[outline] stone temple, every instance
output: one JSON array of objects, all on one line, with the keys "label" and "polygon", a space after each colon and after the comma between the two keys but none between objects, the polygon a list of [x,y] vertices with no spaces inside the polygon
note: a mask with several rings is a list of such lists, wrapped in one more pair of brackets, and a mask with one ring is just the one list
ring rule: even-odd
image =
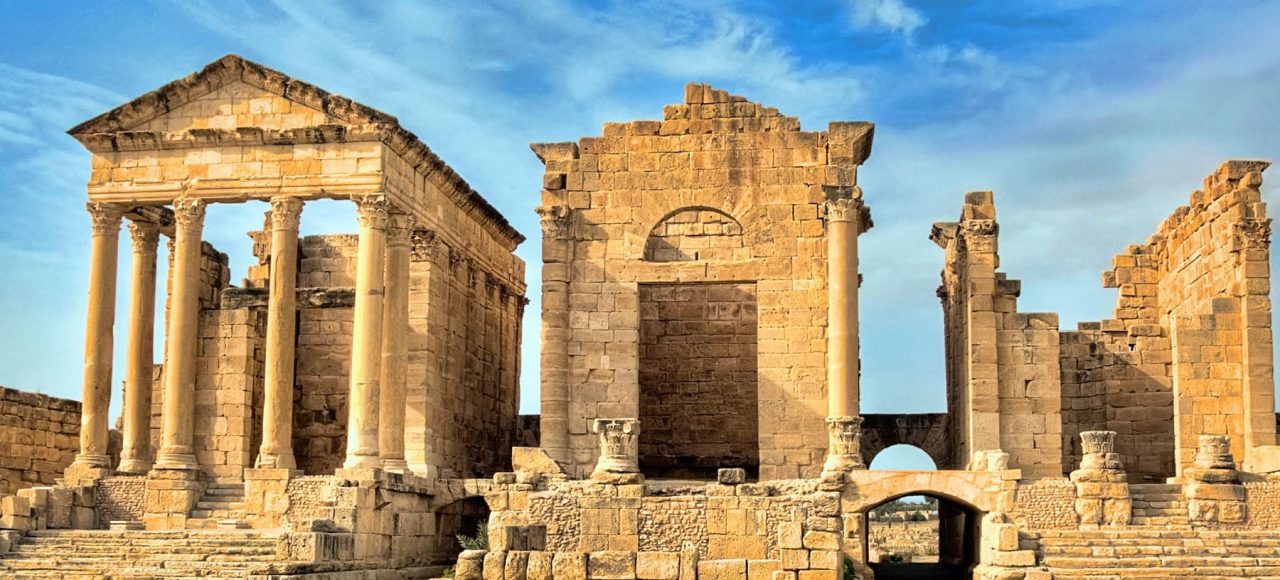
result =
[{"label": "stone temple", "polygon": [[[1150,236],[1117,255],[1101,282],[1119,291],[1114,313],[1064,330],[1055,314],[1019,311],[1020,282],[1000,271],[998,221],[992,192],[966,193],[956,221],[938,222],[926,235],[940,247],[948,412],[910,415],[863,414],[860,405],[858,238],[873,226],[856,177],[872,152],[873,124],[834,121],[821,131],[802,131],[797,118],[705,85],[688,84],[682,102],[662,108],[661,119],[606,124],[597,136],[531,146],[545,168],[537,210],[541,231],[540,417],[518,415],[526,265],[512,253],[524,239],[493,206],[394,117],[238,57],[229,56],[70,130],[93,156],[87,196],[92,238],[82,402],[2,389],[0,400],[0,576],[17,578],[504,579],[804,580],[850,578],[1280,578],[1280,474],[1269,283],[1270,225],[1259,189],[1266,161],[1226,161]],[[869,558],[870,511],[915,494],[937,500],[937,564],[880,565]],[[223,203],[270,202],[263,224],[247,224],[257,260],[233,285],[227,256],[201,239],[204,217]],[[299,237],[308,204],[351,202],[356,210],[355,234]],[[937,471],[869,470],[875,455],[897,443],[917,446],[934,459]],[[129,313],[115,313],[122,224],[131,240]],[[117,317],[127,364],[113,370]],[[169,244],[169,265],[158,269],[157,246]],[[153,308],[163,270],[163,312]],[[124,411],[114,422],[108,410],[116,396]],[[482,535],[464,551],[456,535]]]}]

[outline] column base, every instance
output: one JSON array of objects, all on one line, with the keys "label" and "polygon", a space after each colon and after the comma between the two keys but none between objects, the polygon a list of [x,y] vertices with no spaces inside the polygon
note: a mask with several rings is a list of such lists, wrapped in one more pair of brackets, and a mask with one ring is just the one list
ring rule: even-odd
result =
[{"label": "column base", "polygon": [[201,467],[193,453],[171,452],[162,452],[158,456],[154,466],[154,470],[197,470]]},{"label": "column base", "polygon": [[409,467],[407,461],[402,458],[383,458],[381,461],[383,470],[391,473],[406,474],[411,474],[412,472]]},{"label": "column base", "polygon": [[349,454],[343,464],[343,469],[348,470],[356,470],[379,469],[383,467],[382,459],[376,455],[361,455]]},{"label": "column base", "polygon": [[199,469],[168,468],[159,464],[147,475],[143,520],[146,530],[164,530],[183,529],[191,511],[205,491],[205,474]]},{"label": "column base", "polygon": [[153,465],[150,460],[127,458],[122,458],[116,472],[120,474],[131,475],[145,475],[152,469]]},{"label": "column base", "polygon": [[100,467],[81,463],[77,461],[72,463],[64,472],[63,479],[65,484],[71,486],[94,485],[97,481],[113,475],[113,471],[107,467]]},{"label": "column base", "polygon": [[297,468],[296,459],[291,449],[286,451],[276,452],[260,451],[255,461],[255,469],[278,469],[293,470]]},{"label": "column base", "polygon": [[81,453],[76,455],[71,466],[76,466],[86,468],[97,468],[110,469],[111,458],[108,454],[88,453]]}]

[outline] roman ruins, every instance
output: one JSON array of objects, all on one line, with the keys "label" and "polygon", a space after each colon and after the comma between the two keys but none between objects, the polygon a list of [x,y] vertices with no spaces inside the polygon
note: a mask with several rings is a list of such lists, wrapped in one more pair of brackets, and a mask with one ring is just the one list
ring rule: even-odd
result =
[{"label": "roman ruins", "polygon": [[[1270,307],[1270,223],[1260,189],[1266,161],[1226,161],[1146,239],[1117,255],[1101,281],[1120,295],[1109,318],[1062,330],[1056,314],[1018,311],[1021,284],[1001,271],[994,194],[965,194],[957,221],[936,223],[928,237],[939,246],[947,411],[892,415],[861,412],[858,239],[873,227],[857,174],[871,155],[875,128],[870,122],[832,122],[823,131],[802,131],[795,116],[697,83],[657,119],[605,124],[599,135],[531,146],[545,168],[537,210],[541,231],[540,417],[518,416],[525,267],[512,251],[525,239],[477,191],[393,117],[233,55],[70,130],[93,156],[87,206],[93,233],[82,403],[2,390],[0,573],[19,578],[218,577],[348,579],[456,577],[471,580],[569,579],[790,580],[917,577],[1017,580],[1146,577],[1280,577],[1280,472]],[[883,552],[893,539],[869,539],[873,510],[907,496],[932,497],[927,564],[890,564]],[[203,219],[223,203],[270,202],[261,228],[249,223],[256,261],[233,286],[228,257],[202,240]],[[356,235],[299,236],[299,223],[312,203],[354,203]],[[881,450],[913,444],[935,460],[936,472],[867,469]],[[114,312],[120,229],[127,220],[132,250],[127,317]],[[162,313],[155,310],[160,239],[169,243]],[[116,318],[123,318],[126,369],[113,369]],[[123,410],[113,430],[109,408],[117,395]],[[464,551],[455,535],[479,535]],[[157,314],[166,332],[152,336]]]}]

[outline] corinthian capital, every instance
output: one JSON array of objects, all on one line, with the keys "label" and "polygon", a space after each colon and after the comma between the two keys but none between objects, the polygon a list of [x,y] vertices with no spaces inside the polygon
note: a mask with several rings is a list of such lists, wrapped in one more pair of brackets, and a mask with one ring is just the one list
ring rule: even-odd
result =
[{"label": "corinthian capital", "polygon": [[207,204],[200,199],[192,198],[177,198],[173,204],[173,209],[177,228],[186,230],[195,229],[202,227],[206,212]]},{"label": "corinthian capital", "polygon": [[559,239],[569,239],[571,216],[570,207],[561,205],[559,206],[543,206],[535,208],[535,212],[539,215],[540,223],[544,238]]},{"label": "corinthian capital", "polygon": [[357,205],[357,220],[361,226],[376,229],[386,229],[388,218],[388,203],[385,195],[380,194],[355,195],[351,198]]},{"label": "corinthian capital", "polygon": [[388,247],[410,247],[412,234],[413,220],[411,216],[397,211],[391,211],[388,215],[388,232],[387,243]]},{"label": "corinthian capital", "polygon": [[139,220],[131,220],[128,226],[133,246],[134,252],[155,254],[158,242],[160,227],[155,222]]},{"label": "corinthian capital", "polygon": [[300,224],[300,216],[304,204],[302,200],[289,196],[273,196],[270,201],[271,206],[270,217],[271,226],[275,230],[297,231]]},{"label": "corinthian capital", "polygon": [[93,236],[117,236],[120,228],[123,212],[118,206],[107,204],[90,202],[85,206],[91,217]]}]

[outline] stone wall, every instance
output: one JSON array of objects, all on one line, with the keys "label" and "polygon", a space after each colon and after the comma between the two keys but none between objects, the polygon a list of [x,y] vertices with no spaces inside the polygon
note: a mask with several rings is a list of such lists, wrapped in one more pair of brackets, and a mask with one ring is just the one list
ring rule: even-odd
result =
[{"label": "stone wall", "polygon": [[940,468],[964,468],[975,451],[1000,449],[1010,454],[1009,467],[1023,470],[1027,477],[1063,476],[1058,321],[1056,313],[1018,313],[1017,300],[1022,285],[999,271],[997,216],[991,191],[967,193],[959,222],[935,223],[931,237],[946,253],[939,294],[943,304],[947,363],[948,407],[951,413],[953,458]]},{"label": "stone wall", "polygon": [[[421,230],[414,233],[410,265],[408,398],[406,459],[415,470],[439,469],[446,476],[488,474],[509,464],[510,448],[517,430],[520,320],[523,309],[523,281],[499,277],[484,267],[484,261],[466,251],[449,246],[435,231]],[[298,465],[306,474],[328,474],[340,467],[345,457],[353,310],[353,293],[358,238],[353,235],[304,236],[299,246],[299,318],[296,358],[294,429],[294,450]],[[251,277],[266,272],[257,268],[246,282],[250,287],[263,288],[267,281]],[[269,244],[259,243],[256,248],[261,262],[269,262]],[[257,308],[264,312],[265,297],[258,296]]]},{"label": "stone wall", "polygon": [[1046,478],[1038,480],[1020,482],[1015,493],[1015,508],[1010,514],[1018,524],[1020,529],[1029,531],[1067,529],[1077,529],[1078,517],[1074,507],[1076,496],[1075,486],[1070,480],[1063,478]]},{"label": "stone wall", "polygon": [[[640,324],[640,465],[649,477],[713,478],[718,467],[743,467],[756,473],[759,462],[759,432],[757,392],[757,296],[755,284],[643,284],[639,286]],[[608,313],[575,312],[573,316],[581,319],[584,327],[590,327],[594,317],[600,326],[607,326]]]},{"label": "stone wall", "polygon": [[1103,285],[1120,290],[1113,318],[1095,323],[1082,323],[1078,332],[1062,333],[1062,384],[1066,402],[1064,438],[1071,462],[1079,459],[1078,432],[1101,429],[1117,431],[1117,449],[1132,481],[1161,481],[1192,460],[1198,434],[1230,434],[1234,456],[1247,459],[1251,448],[1275,444],[1269,287],[1269,222],[1259,189],[1266,162],[1228,161],[1205,180],[1203,189],[1192,193],[1190,204],[1176,209],[1143,244],[1130,246],[1103,275]]},{"label": "stone wall", "polygon": [[121,521],[142,522],[144,514],[144,502],[146,490],[146,478],[141,476],[114,476],[99,480],[94,490],[94,499],[98,516],[99,527],[105,528],[113,521]]},{"label": "stone wall", "polygon": [[551,453],[562,455],[573,475],[584,475],[595,461],[597,449],[590,427],[595,418],[635,417],[641,413],[639,286],[652,283],[755,282],[758,305],[758,358],[755,390],[758,404],[760,478],[765,479],[817,476],[825,456],[827,268],[823,213],[824,187],[847,191],[856,184],[856,168],[869,156],[872,127],[869,123],[832,123],[826,131],[800,131],[798,119],[704,85],[690,84],[683,103],[665,107],[662,120],[605,124],[602,134],[571,143],[539,144],[533,147],[545,165],[541,213],[544,227],[543,271],[542,438]]},{"label": "stone wall", "polygon": [[29,487],[53,484],[73,460],[79,449],[79,435],[81,416],[81,406],[79,402],[0,387],[0,497]]}]

